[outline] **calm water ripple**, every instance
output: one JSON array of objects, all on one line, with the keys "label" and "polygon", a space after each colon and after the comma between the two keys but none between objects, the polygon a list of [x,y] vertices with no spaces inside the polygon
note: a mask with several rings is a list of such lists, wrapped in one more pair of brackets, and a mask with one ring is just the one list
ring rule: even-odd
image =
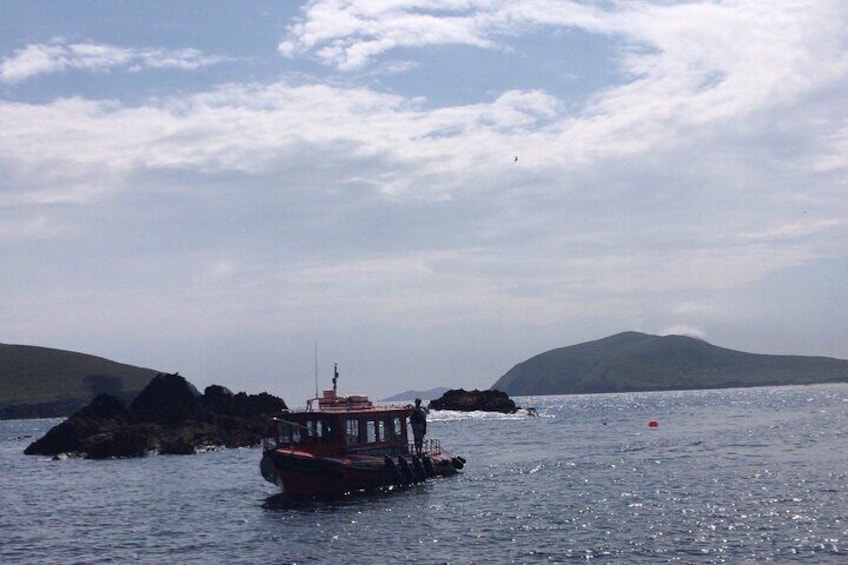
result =
[{"label": "calm water ripple", "polygon": [[[293,503],[280,496],[259,476],[257,449],[225,450],[190,457],[153,456],[138,460],[56,462],[21,454],[27,444],[57,421],[0,421],[0,491],[4,510],[0,516],[0,562],[9,563],[564,563],[577,560],[676,563],[844,562],[848,552],[848,385],[713,391],[521,398],[518,403],[539,409],[539,418],[441,412],[431,414],[430,434],[470,461],[462,475],[413,487],[331,502]],[[648,420],[658,420],[659,428],[648,428]]]}]

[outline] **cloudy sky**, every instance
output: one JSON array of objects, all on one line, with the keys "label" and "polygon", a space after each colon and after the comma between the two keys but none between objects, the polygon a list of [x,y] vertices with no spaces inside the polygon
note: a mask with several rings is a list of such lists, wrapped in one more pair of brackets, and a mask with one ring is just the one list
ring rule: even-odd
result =
[{"label": "cloudy sky", "polygon": [[629,330],[697,335],[717,345],[753,352],[848,357],[848,3],[843,0],[790,1],[338,0],[181,3],[5,0],[0,28],[0,341],[68,349],[184,375],[200,387],[216,382],[237,390],[274,392],[297,406],[315,389],[315,345],[322,388],[339,362],[342,390],[380,396],[439,385],[487,388],[513,365],[540,352]]}]

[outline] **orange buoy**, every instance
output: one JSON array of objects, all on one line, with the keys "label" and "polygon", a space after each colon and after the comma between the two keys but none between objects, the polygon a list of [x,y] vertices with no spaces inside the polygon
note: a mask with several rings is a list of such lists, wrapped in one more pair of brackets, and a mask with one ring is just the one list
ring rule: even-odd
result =
[{"label": "orange buoy", "polygon": [[659,424],[658,423],[656,420],[651,420],[650,422],[649,420],[648,426],[652,428],[657,428]]}]

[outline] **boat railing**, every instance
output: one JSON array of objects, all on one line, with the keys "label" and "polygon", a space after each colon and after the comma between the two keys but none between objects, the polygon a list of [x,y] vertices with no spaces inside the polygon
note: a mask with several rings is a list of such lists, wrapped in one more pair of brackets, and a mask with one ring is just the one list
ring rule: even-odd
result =
[{"label": "boat railing", "polygon": [[[436,455],[441,454],[441,449],[440,440],[436,439],[423,439],[423,451],[426,453],[431,453]],[[416,453],[414,443],[410,443],[408,447],[409,454]]]}]

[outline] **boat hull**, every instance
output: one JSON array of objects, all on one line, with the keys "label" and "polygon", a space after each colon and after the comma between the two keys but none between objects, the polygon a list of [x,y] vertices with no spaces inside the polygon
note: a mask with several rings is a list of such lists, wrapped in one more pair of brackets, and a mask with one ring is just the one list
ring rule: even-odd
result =
[{"label": "boat hull", "polygon": [[444,453],[428,454],[420,458],[404,455],[399,456],[347,455],[335,457],[319,456],[296,450],[278,448],[265,451],[260,465],[264,478],[278,485],[286,495],[297,498],[332,497],[363,490],[372,490],[420,482],[430,478],[454,475],[462,465],[462,460]]}]

